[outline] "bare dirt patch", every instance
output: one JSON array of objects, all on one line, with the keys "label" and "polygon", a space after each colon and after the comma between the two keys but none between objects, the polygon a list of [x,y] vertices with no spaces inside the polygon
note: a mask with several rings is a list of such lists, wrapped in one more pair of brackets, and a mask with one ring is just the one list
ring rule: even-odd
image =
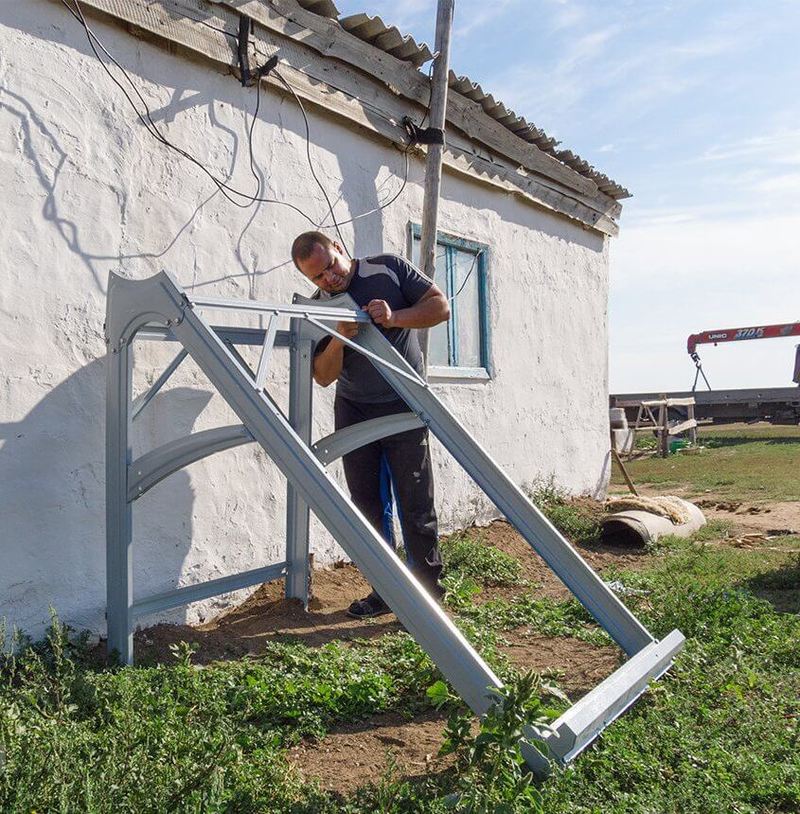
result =
[{"label": "bare dirt patch", "polygon": [[446,718],[440,713],[428,712],[409,722],[396,714],[379,715],[362,722],[343,725],[327,735],[321,742],[304,742],[288,751],[288,757],[307,778],[316,778],[324,789],[346,795],[365,784],[379,782],[393,763],[400,774],[409,779],[430,775],[443,771],[452,764],[452,757],[437,757],[443,739],[442,734]]},{"label": "bare dirt patch", "polygon": [[343,564],[336,568],[314,570],[312,577],[312,596],[307,613],[300,602],[283,598],[283,582],[279,581],[263,585],[242,604],[217,618],[199,626],[159,624],[136,634],[135,643],[137,661],[158,662],[172,660],[170,645],[182,640],[196,643],[199,649],[193,661],[201,663],[262,652],[267,641],[277,638],[284,640],[289,639],[314,647],[336,640],[371,639],[402,628],[393,613],[365,621],[347,617],[346,610],[351,602],[368,594],[371,588],[353,565]]},{"label": "bare dirt patch", "polygon": [[[261,653],[266,642],[275,638],[295,640],[309,646],[319,646],[334,640],[371,639],[402,628],[393,614],[369,620],[354,620],[345,614],[351,602],[368,594],[371,588],[355,566],[343,563],[334,568],[318,569],[312,572],[312,598],[306,613],[298,601],[283,599],[283,582],[266,583],[242,604],[206,623],[198,626],[159,624],[137,633],[134,641],[137,663],[172,662],[170,645],[183,641],[194,642],[199,648],[194,660],[199,663]],[[513,596],[532,591],[535,595],[563,599],[570,595],[567,588],[508,522],[496,521],[478,531],[486,544],[494,546],[515,558],[521,565],[523,577],[529,585],[486,588],[479,596],[480,601]],[[577,547],[581,556],[599,573],[611,566],[628,569],[642,568],[652,558],[644,549],[598,545]]]},{"label": "bare dirt patch", "polygon": [[621,650],[614,646],[597,646],[573,637],[547,638],[525,627],[503,633],[509,644],[500,648],[517,668],[555,675],[559,686],[573,702],[577,700],[614,672],[623,660]]},{"label": "bare dirt patch", "polygon": [[[378,783],[392,765],[407,779],[444,771],[451,765],[451,759],[436,757],[442,743],[445,716],[435,712],[428,712],[409,721],[396,714],[379,715],[361,722],[341,725],[320,741],[305,742],[290,750],[289,757],[306,777],[318,779],[324,789],[346,795],[365,783]],[[500,648],[514,665],[522,669],[532,669],[554,678],[573,703],[612,673],[622,662],[621,650],[613,646],[597,647],[578,639],[568,637],[549,639],[524,628],[503,633],[509,644]]]},{"label": "bare dirt patch", "polygon": [[[512,525],[504,521],[495,521],[485,528],[479,530],[484,542],[501,550],[520,563],[522,578],[529,584],[525,586],[506,586],[495,588],[487,588],[478,596],[479,601],[500,597],[508,597],[533,591],[535,595],[565,600],[571,593],[544,561],[519,534]],[[579,553],[598,573],[612,565],[618,568],[633,569],[642,567],[652,557],[642,548],[636,548],[598,544],[576,546]]]},{"label": "bare dirt patch", "polygon": [[737,529],[745,533],[749,531],[763,532],[770,536],[779,536],[793,534],[800,534],[800,501],[755,503],[751,502],[727,501],[713,496],[697,501],[708,519],[721,519],[733,521]]}]

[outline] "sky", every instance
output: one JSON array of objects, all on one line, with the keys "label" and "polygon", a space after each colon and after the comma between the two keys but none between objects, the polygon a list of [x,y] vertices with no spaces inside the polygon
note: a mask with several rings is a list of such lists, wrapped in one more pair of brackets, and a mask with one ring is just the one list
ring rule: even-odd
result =
[{"label": "sky", "polygon": [[[800,321],[800,0],[703,0],[591,2],[578,0],[457,0],[450,67],[478,82],[488,92],[631,191],[634,196],[623,202],[620,235],[611,241],[610,338],[610,389],[612,393],[690,389],[695,370],[686,352],[686,336],[705,330]],[[713,389],[791,386],[796,337],[698,348]],[[342,16],[366,11],[433,46],[436,0],[335,0]]]}]

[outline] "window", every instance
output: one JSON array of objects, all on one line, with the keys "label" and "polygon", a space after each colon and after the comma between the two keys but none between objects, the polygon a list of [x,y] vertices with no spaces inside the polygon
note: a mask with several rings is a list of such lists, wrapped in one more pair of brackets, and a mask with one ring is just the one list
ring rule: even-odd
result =
[{"label": "window", "polygon": [[[450,300],[451,319],[430,329],[428,369],[432,377],[484,379],[489,378],[489,358],[487,290],[486,277],[488,247],[483,245],[441,233],[437,237],[436,263],[434,281]],[[420,266],[420,226],[411,223],[410,229],[412,262]]]}]

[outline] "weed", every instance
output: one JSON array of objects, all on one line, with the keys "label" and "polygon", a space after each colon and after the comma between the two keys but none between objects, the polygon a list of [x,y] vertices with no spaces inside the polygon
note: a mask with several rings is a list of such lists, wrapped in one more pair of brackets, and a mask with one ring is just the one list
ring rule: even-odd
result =
[{"label": "weed", "polygon": [[559,601],[546,597],[537,598],[527,595],[523,595],[509,599],[496,599],[477,605],[462,609],[461,616],[481,628],[501,631],[527,626],[544,636],[571,636],[599,645],[609,644],[610,640],[606,633],[598,627],[591,616],[577,600],[572,599]]},{"label": "weed", "polygon": [[576,501],[565,494],[555,483],[554,478],[544,481],[539,481],[527,486],[526,491],[534,504],[538,507],[560,532],[573,542],[579,544],[596,544],[600,538],[600,521],[602,512],[599,507],[589,503]]},{"label": "weed", "polygon": [[444,601],[447,606],[453,610],[457,611],[467,608],[472,602],[475,596],[481,592],[480,586],[470,577],[466,576],[459,572],[453,572],[448,574],[440,581],[442,586],[445,590]]},{"label": "weed", "polygon": [[[525,726],[545,727],[553,718],[541,702],[541,679],[537,674],[530,672],[516,678],[495,692],[495,701],[482,719],[476,737],[471,735],[472,715],[455,708],[449,718],[440,755],[455,754],[458,780],[456,790],[448,799],[452,810],[466,814],[482,814],[489,811],[510,814],[542,811],[542,797],[521,754],[520,744]],[[429,695],[439,707],[452,698],[442,683],[429,689]]]},{"label": "weed", "polygon": [[440,546],[446,574],[450,575],[455,574],[462,579],[470,579],[479,585],[492,586],[520,584],[521,566],[515,559],[499,549],[485,543],[482,535],[474,530],[465,532],[459,532],[442,541]]}]

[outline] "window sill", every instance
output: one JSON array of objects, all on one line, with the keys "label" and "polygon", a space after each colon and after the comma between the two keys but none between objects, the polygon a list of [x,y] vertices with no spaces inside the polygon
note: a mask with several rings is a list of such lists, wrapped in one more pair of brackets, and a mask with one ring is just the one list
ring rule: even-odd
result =
[{"label": "window sill", "polygon": [[450,367],[446,366],[428,366],[428,381],[432,383],[461,384],[472,384],[486,382],[490,381],[491,377],[485,368]]}]

